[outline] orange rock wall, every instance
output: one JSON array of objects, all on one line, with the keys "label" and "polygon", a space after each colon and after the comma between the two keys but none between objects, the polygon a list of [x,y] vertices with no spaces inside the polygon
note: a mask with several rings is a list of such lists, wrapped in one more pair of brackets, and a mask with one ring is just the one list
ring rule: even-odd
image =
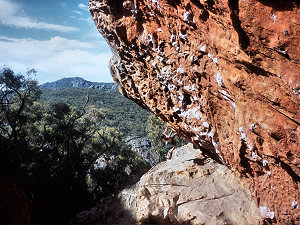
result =
[{"label": "orange rock wall", "polygon": [[242,177],[248,183],[261,211],[262,218],[270,223],[285,224],[300,224],[299,200],[300,152],[299,142],[300,88],[300,10],[296,1],[276,0],[149,0],[89,0],[90,12],[98,29],[112,48],[111,71],[115,80],[120,86],[122,94],[153,113],[188,140],[216,154],[222,162]]}]

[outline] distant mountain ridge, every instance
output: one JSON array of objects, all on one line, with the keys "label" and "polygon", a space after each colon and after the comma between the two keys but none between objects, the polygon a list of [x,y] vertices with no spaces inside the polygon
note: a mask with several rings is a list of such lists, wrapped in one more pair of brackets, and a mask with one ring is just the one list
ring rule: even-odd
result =
[{"label": "distant mountain ridge", "polygon": [[88,81],[80,77],[73,77],[69,78],[63,78],[59,80],[53,82],[49,82],[40,85],[40,88],[59,89],[69,88],[73,87],[80,88],[85,88],[102,89],[106,90],[117,89],[118,86],[114,83],[94,82]]}]

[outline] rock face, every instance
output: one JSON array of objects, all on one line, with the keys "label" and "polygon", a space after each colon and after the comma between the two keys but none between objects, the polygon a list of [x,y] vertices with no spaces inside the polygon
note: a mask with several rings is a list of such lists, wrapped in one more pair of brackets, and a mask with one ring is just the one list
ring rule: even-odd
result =
[{"label": "rock face", "polygon": [[152,166],[157,165],[159,162],[159,156],[157,153],[153,152],[150,151],[151,145],[151,144],[150,140],[144,137],[134,136],[129,136],[125,138],[125,143],[129,146],[135,151],[136,151],[139,156],[140,156],[148,163]]},{"label": "rock face", "polygon": [[249,190],[234,173],[225,166],[218,163],[210,158],[204,156],[199,149],[193,149],[192,144],[177,149],[174,153],[172,159],[161,163],[154,167],[146,174],[141,179],[136,185],[121,192],[115,200],[106,202],[102,207],[94,208],[90,211],[81,213],[77,217],[80,223],[114,224],[117,225],[150,224],[196,224],[194,225],[203,224],[213,225],[222,224],[258,224],[260,216],[259,210],[252,198]]},{"label": "rock face", "polygon": [[113,77],[120,86],[122,94],[157,116],[189,141],[217,155],[222,162],[248,183],[263,217],[271,223],[284,224],[300,223],[299,195],[300,155],[299,137],[300,57],[300,15],[299,4],[293,0],[184,0],[180,1],[176,0],[89,0],[89,9],[97,27],[112,49],[111,69]]}]

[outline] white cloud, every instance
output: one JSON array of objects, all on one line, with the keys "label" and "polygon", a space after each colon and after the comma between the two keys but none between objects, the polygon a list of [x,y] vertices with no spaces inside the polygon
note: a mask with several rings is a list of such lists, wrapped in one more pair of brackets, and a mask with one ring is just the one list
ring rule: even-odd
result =
[{"label": "white cloud", "polygon": [[78,6],[80,9],[88,11],[88,6],[84,4],[80,3],[79,5],[78,3]]},{"label": "white cloud", "polygon": [[76,10],[72,10],[73,12],[78,14],[82,15],[82,12]]},{"label": "white cloud", "polygon": [[94,22],[91,17],[84,17],[86,18],[80,17],[82,18],[78,18],[78,20],[83,21],[89,24],[94,26]]},{"label": "white cloud", "polygon": [[98,53],[94,50],[100,45],[93,43],[85,42],[58,37],[54,37],[49,40],[42,41],[31,39],[17,39],[2,37],[0,35],[0,47],[1,51],[0,58],[1,66],[6,65],[11,66],[14,71],[23,73],[23,75],[28,68],[35,68],[38,72],[38,76],[37,78],[41,84],[48,81],[53,81],[65,77],[70,77],[79,76],[92,81],[98,81],[111,82],[112,80],[108,67],[108,63],[110,58],[111,53],[106,51],[105,53]]},{"label": "white cloud", "polygon": [[15,3],[10,0],[0,0],[0,20],[3,25],[13,26],[21,28],[38,29],[43,29],[62,32],[69,32],[78,31],[78,28],[69,26],[62,25],[36,21],[33,19],[23,14],[22,10],[19,5]]}]

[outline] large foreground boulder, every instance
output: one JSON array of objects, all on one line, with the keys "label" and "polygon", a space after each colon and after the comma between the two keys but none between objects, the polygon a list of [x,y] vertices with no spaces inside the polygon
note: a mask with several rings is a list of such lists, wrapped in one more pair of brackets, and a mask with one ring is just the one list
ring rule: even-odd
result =
[{"label": "large foreground boulder", "polygon": [[265,219],[278,224],[290,224],[299,223],[300,213],[299,203],[300,157],[299,133],[300,129],[300,64],[300,12],[299,1],[292,0],[135,0],[89,0],[89,8],[97,28],[107,41],[113,52],[111,63],[112,75],[120,87],[122,94],[157,116],[189,141],[203,147],[219,157],[221,161],[247,182]]},{"label": "large foreground boulder", "polygon": [[[260,211],[252,197],[248,187],[231,171],[227,167],[204,155],[199,149],[194,149],[191,144],[175,149],[172,159],[161,163],[154,167],[140,179],[140,181],[135,185],[122,191],[115,199],[110,198],[104,203],[96,207],[89,211],[83,212],[77,216],[78,222],[83,223],[89,223],[123,225],[146,224],[192,224],[190,225],[209,224],[213,225],[222,224],[234,224],[238,225],[245,224],[258,224],[261,217]],[[273,213],[268,211],[264,212],[269,216]]]}]

